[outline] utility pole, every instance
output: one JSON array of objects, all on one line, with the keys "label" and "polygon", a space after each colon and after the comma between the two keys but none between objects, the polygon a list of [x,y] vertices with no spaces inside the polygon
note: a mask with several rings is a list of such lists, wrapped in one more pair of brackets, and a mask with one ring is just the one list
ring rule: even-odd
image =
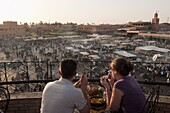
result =
[{"label": "utility pole", "polygon": [[169,23],[169,17],[167,17],[167,23]]}]

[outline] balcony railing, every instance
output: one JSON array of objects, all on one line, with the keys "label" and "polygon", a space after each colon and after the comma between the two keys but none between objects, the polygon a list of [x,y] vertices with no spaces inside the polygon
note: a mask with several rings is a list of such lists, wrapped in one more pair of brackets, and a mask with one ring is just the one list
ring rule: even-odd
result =
[{"label": "balcony railing", "polygon": [[[11,92],[9,93],[18,92],[25,92],[42,91],[46,83],[50,81],[53,81],[59,78],[58,70],[60,61],[33,61],[35,62],[27,61],[23,62],[19,61],[17,62],[0,62],[0,85],[7,88]],[[134,65],[134,71],[130,74],[135,77],[138,82],[140,83],[143,88],[145,92],[149,91],[152,86],[155,85],[159,84],[161,87],[161,92],[159,92],[163,95],[170,95],[170,90],[169,92],[168,88],[170,84],[167,80],[168,75],[170,71],[170,63],[146,62],[132,62]],[[100,77],[104,75],[107,75],[110,69],[109,70],[109,65],[110,61],[78,61],[78,65],[77,74],[75,78],[75,82],[79,77],[79,75],[84,75],[88,77],[89,83],[96,83],[100,84],[99,81],[100,81]]]}]

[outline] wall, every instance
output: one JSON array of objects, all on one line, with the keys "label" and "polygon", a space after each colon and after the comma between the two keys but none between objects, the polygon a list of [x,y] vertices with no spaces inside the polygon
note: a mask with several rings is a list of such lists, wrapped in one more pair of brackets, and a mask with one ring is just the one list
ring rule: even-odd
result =
[{"label": "wall", "polygon": [[15,99],[11,100],[9,105],[7,113],[40,113],[40,107],[41,99],[37,98],[31,98],[33,99],[28,98],[26,99]]},{"label": "wall", "polygon": [[[20,95],[21,94],[16,94],[16,98],[12,97],[9,105],[7,113],[40,113],[41,99],[41,93],[29,93],[25,95],[24,94]],[[160,100],[158,104],[158,107],[156,109],[156,113],[170,113],[170,96],[166,96],[162,97],[161,95]]]}]

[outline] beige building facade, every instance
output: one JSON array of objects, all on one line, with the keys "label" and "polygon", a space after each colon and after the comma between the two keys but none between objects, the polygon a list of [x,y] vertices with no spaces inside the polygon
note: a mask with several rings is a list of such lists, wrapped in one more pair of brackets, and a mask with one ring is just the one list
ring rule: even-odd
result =
[{"label": "beige building facade", "polygon": [[151,22],[145,22],[141,21],[135,22],[130,22],[124,26],[127,27],[136,27],[137,30],[159,30],[159,21],[158,14],[157,11],[154,15],[154,17],[153,17]]},{"label": "beige building facade", "polygon": [[22,37],[26,35],[26,30],[24,26],[25,25],[18,25],[17,22],[13,21],[4,21],[3,24],[0,25],[0,38],[11,38],[18,37]]},{"label": "beige building facade", "polygon": [[119,25],[102,24],[100,25],[93,25],[89,24],[87,25],[79,25],[77,28],[77,30],[81,31],[94,32],[106,32],[113,31],[117,29],[123,27]]}]

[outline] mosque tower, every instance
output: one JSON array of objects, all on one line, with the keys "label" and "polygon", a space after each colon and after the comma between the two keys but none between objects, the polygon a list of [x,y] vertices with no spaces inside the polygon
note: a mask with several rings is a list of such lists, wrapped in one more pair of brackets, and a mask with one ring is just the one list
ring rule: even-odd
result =
[{"label": "mosque tower", "polygon": [[158,12],[157,14],[157,11],[154,15],[154,18],[152,20],[152,24],[159,24]]},{"label": "mosque tower", "polygon": [[152,29],[155,30],[159,30],[159,21],[158,14],[157,11],[154,15],[154,18],[152,18]]}]

